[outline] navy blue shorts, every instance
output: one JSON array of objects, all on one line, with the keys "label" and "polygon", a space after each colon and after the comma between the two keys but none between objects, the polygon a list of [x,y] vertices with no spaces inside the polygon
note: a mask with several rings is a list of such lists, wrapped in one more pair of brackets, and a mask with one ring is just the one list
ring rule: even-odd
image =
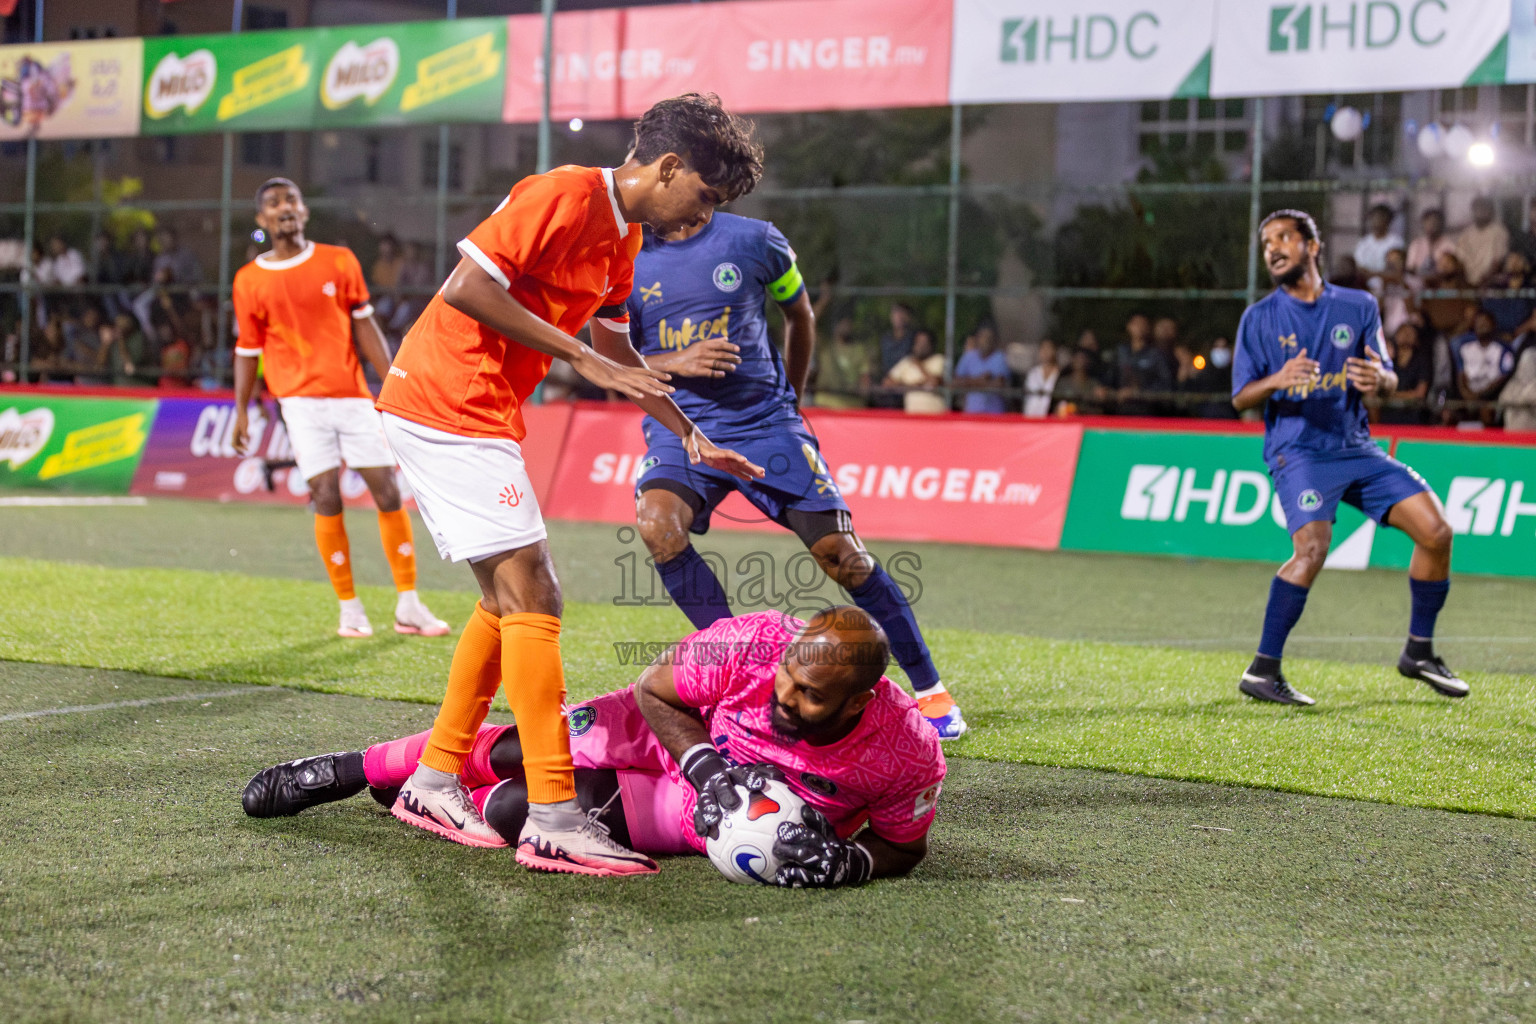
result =
[{"label": "navy blue shorts", "polygon": [[1387,513],[1399,501],[1430,490],[1424,479],[1412,469],[1374,448],[1326,460],[1305,460],[1290,456],[1285,464],[1271,473],[1289,532],[1293,534],[1307,523],[1320,521],[1335,522],[1338,504],[1342,501],[1360,510],[1370,518],[1384,524]]},{"label": "navy blue shorts", "polygon": [[816,438],[802,427],[783,427],[770,434],[746,440],[716,441],[720,446],[737,451],[765,470],[765,477],[756,481],[741,481],[726,473],[690,463],[680,438],[664,427],[646,422],[646,439],[648,447],[636,485],[636,495],[668,480],[700,495],[705,505],[696,512],[690,532],[702,534],[708,530],[712,511],[731,491],[738,491],[769,520],[793,529],[786,519],[786,512],[844,512],[841,522],[848,522],[847,507],[820,451]]}]

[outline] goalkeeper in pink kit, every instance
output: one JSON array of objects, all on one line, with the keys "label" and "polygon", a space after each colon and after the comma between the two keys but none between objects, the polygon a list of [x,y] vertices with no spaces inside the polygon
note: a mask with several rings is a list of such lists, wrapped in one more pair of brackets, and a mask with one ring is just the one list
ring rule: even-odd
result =
[{"label": "goalkeeper in pink kit", "polygon": [[[782,829],[777,852],[786,860],[774,881],[781,886],[833,887],[907,873],[924,858],[946,765],[936,732],[925,724],[914,700],[883,675],[890,649],[882,631],[863,611],[846,605],[818,613],[806,623],[774,611],[724,619],[682,640],[644,671],[635,685],[569,708],[568,719],[578,795],[621,844],[651,855],[701,853],[724,814],[740,805],[741,791],[759,789],[775,774],[811,806],[805,824]],[[310,757],[270,767],[254,777],[243,795],[246,813],[261,817],[285,815],[369,789],[386,805],[414,770],[427,736],[425,732],[356,751]],[[518,833],[528,810],[516,726],[481,726],[463,775],[487,822],[504,835]]]}]

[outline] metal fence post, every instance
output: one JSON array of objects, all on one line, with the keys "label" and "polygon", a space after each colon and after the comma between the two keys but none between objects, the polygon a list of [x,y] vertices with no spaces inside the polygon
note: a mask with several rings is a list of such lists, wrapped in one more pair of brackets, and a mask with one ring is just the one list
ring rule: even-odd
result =
[{"label": "metal fence post", "polygon": [[[37,139],[30,136],[27,143],[24,226],[24,271],[21,293],[20,345],[18,378],[21,383],[26,383],[30,350],[33,304],[37,268],[32,258],[36,241],[35,209],[36,201]],[[36,0],[34,8],[34,42],[42,44],[44,33],[44,0]]]},{"label": "metal fence post", "polygon": [[543,173],[552,166],[551,112],[552,100],[552,82],[554,74],[552,44],[553,19],[556,7],[556,0],[542,0],[543,32],[542,54],[544,67],[541,100],[541,112],[538,126],[536,160],[536,172]]},{"label": "metal fence post", "polygon": [[956,356],[955,347],[960,203],[961,151],[963,107],[955,103],[952,107],[948,201],[945,303],[944,324],[945,363],[943,392],[946,406],[952,403],[952,386]]},{"label": "metal fence post", "polygon": [[1254,98],[1252,153],[1252,166],[1250,178],[1250,223],[1246,288],[1246,301],[1250,306],[1257,300],[1260,247],[1258,236],[1261,215],[1263,172],[1262,168],[1264,141],[1264,101],[1262,97]]},{"label": "metal fence post", "polygon": [[[447,210],[450,138],[450,126],[446,123],[438,125],[436,228],[435,253],[435,278],[440,282],[447,276]],[[447,20],[455,20],[457,11],[457,0],[447,0],[446,13]]]}]

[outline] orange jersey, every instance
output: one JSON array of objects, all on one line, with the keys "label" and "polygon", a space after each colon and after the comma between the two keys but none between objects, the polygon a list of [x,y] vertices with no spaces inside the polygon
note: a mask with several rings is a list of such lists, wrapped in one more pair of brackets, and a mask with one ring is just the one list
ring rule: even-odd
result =
[{"label": "orange jersey", "polygon": [[[613,193],[611,170],[566,166],[521,180],[494,213],[457,245],[464,257],[476,263],[533,314],[572,337],[602,308],[605,324],[627,331],[628,315],[623,305],[632,287],[634,258],[641,245],[641,231],[623,220]],[[526,432],[520,408],[547,373],[553,357],[508,339],[447,304],[440,293],[434,296],[403,341],[379,397],[377,408],[424,425],[464,436],[523,439]]]},{"label": "orange jersey", "polygon": [[269,390],[276,397],[371,397],[353,341],[353,318],[372,315],[368,291],[357,257],[347,248],[310,242],[299,255],[280,261],[267,252],[235,273],[232,296],[239,327],[236,355],[264,357],[264,372]]}]

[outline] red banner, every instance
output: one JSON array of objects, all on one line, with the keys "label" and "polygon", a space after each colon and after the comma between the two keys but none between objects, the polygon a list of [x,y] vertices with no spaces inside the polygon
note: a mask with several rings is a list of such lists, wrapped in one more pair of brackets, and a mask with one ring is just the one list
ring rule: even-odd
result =
[{"label": "red banner", "polygon": [[[855,528],[863,537],[1053,549],[1058,546],[1069,501],[1083,428],[1075,424],[827,413],[813,410],[808,417],[824,456],[854,516]],[[645,450],[639,428],[640,414],[629,407],[580,407],[571,423],[551,496],[543,508],[548,518],[624,522],[634,519],[633,487]],[[712,524],[725,529],[779,529],[737,495],[731,495],[716,512]]]},{"label": "red banner", "polygon": [[[691,91],[716,92],[733,112],[762,112],[931,106],[947,104],[952,20],[950,4],[919,0],[741,0],[730,2],[564,12],[554,16],[552,118],[635,119],[658,100]],[[508,19],[508,68],[504,120],[512,124],[538,121],[542,94],[542,17],[522,14]]]}]

